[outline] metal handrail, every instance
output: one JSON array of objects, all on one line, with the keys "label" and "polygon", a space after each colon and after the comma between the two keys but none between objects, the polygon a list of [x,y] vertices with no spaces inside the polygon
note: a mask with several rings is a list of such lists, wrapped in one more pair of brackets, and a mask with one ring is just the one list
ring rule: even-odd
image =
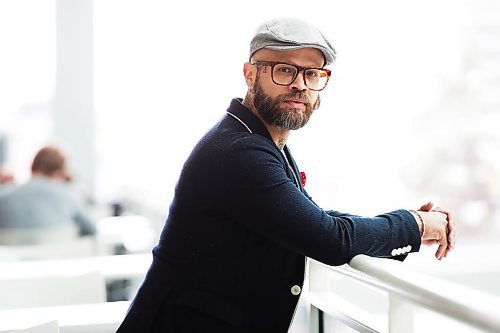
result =
[{"label": "metal handrail", "polygon": [[[391,295],[395,295],[404,301],[424,307],[436,313],[442,314],[465,323],[470,326],[489,332],[500,332],[500,300],[478,290],[473,289],[436,277],[414,271],[399,261],[368,257],[364,255],[358,255],[351,260],[348,266],[332,267],[315,262],[328,270],[332,270],[387,292]],[[335,308],[334,312],[339,312]]]}]

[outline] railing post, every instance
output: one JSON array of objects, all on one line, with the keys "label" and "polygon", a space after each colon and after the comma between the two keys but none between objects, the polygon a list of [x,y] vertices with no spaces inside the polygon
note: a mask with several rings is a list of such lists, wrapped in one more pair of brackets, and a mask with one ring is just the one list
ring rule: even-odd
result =
[{"label": "railing post", "polygon": [[324,333],[324,312],[322,310],[318,309],[318,333]]},{"label": "railing post", "polygon": [[414,333],[414,307],[410,303],[391,293],[389,293],[389,333],[398,333],[402,332],[409,333]]},{"label": "railing post", "polygon": [[[309,273],[309,292],[319,293],[328,291],[328,271],[324,269],[317,263],[313,261],[309,260],[307,265]],[[323,312],[314,305],[310,304],[309,320],[311,333],[324,333],[324,316]]]},{"label": "railing post", "polygon": [[309,316],[310,314],[309,320],[310,332],[313,333],[320,333],[319,326],[319,314],[320,310],[313,305],[311,303],[310,308]]}]

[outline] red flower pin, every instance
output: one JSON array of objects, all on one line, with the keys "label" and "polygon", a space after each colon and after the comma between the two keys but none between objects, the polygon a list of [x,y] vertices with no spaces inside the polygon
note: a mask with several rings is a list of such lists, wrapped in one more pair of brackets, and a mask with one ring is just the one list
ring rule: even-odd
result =
[{"label": "red flower pin", "polygon": [[300,172],[300,175],[302,187],[305,187],[306,183],[306,176],[305,172]]}]

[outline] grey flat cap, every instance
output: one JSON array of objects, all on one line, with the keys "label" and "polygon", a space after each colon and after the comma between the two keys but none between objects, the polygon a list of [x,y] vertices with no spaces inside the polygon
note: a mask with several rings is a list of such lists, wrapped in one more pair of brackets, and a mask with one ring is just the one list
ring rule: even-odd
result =
[{"label": "grey flat cap", "polygon": [[329,41],[326,38],[316,27],[302,20],[290,18],[283,18],[265,22],[259,26],[250,44],[250,59],[256,51],[265,48],[281,51],[292,50],[304,48],[315,48],[321,50],[325,58],[325,65],[332,64],[336,57],[336,52]]}]

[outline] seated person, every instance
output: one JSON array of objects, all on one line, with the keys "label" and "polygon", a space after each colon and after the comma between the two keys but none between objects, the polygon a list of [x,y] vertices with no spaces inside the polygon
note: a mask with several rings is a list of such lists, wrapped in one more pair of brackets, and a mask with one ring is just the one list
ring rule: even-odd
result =
[{"label": "seated person", "polygon": [[[0,244],[9,245],[51,242],[56,241],[61,237],[70,235],[73,239],[77,234],[81,236],[93,235],[97,232],[94,224],[85,212],[80,198],[72,189],[66,180],[70,179],[65,167],[65,158],[61,151],[53,147],[43,147],[35,156],[31,166],[32,176],[28,182],[0,193]],[[46,236],[33,237],[38,234]]]},{"label": "seated person", "polygon": [[3,170],[0,167],[0,195],[1,193],[1,192],[6,190],[10,187],[13,186],[14,180],[14,178],[12,174]]},{"label": "seated person", "polygon": [[8,184],[12,182],[13,180],[13,175],[7,172],[0,169],[0,185]]}]

